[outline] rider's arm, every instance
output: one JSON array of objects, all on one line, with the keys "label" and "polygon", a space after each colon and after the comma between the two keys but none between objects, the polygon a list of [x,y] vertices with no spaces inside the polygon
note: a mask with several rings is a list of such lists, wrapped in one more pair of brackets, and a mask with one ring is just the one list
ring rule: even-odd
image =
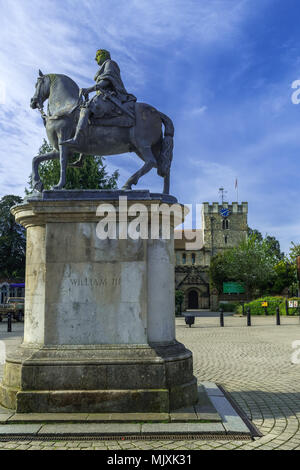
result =
[{"label": "rider's arm", "polygon": [[97,91],[98,90],[105,89],[109,87],[110,85],[110,81],[105,79],[101,80],[95,85]]},{"label": "rider's arm", "polygon": [[105,79],[104,80],[100,80],[98,83],[91,87],[82,89],[82,92],[84,96],[86,96],[87,99],[90,92],[91,94],[92,92],[107,88],[110,86],[110,81]]}]

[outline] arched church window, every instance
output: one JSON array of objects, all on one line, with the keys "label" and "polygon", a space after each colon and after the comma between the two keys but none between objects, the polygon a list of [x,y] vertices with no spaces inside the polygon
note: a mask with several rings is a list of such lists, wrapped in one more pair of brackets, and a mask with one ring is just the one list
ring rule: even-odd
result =
[{"label": "arched church window", "polygon": [[227,219],[223,219],[222,222],[222,228],[223,230],[228,229],[229,229],[229,220]]}]

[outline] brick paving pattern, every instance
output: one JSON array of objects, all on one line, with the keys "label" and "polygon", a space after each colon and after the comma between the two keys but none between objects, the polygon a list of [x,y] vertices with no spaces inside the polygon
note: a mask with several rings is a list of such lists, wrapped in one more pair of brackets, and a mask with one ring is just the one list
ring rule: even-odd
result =
[{"label": "brick paving pattern", "polygon": [[[176,319],[177,331],[177,338],[193,351],[194,359],[194,371],[200,381],[210,381],[222,384],[247,416],[264,436],[251,441],[202,440],[136,441],[125,440],[113,441],[54,441],[48,442],[38,441],[0,442],[0,450],[18,449],[61,450],[117,450],[121,449],[132,450],[190,450],[235,449],[242,450],[261,449],[300,450],[300,434],[299,430],[300,414],[300,383],[299,378],[300,364],[291,364],[292,341],[300,340],[300,327],[299,318],[283,317],[281,326],[275,326],[275,317],[254,317],[252,321],[253,327],[246,327],[246,318],[225,317],[225,328],[219,328],[218,317],[206,318],[196,318],[195,325],[191,328],[187,327],[182,318]],[[0,323],[0,340],[5,340],[8,348],[13,347],[19,342],[22,329],[20,324],[13,323],[13,333],[5,333],[6,323]]]}]

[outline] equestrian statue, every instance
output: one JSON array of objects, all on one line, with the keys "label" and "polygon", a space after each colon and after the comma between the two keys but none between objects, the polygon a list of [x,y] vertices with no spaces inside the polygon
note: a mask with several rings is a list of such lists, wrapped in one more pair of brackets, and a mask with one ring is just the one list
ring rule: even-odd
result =
[{"label": "equestrian statue", "polygon": [[[40,70],[35,89],[35,93],[31,100],[31,108],[40,110],[45,125],[48,138],[55,151],[33,157],[32,180],[34,189],[41,192],[43,188],[38,169],[41,162],[46,160],[60,158],[60,179],[57,185],[52,188],[56,190],[63,189],[66,183],[66,170],[68,162],[73,156],[75,152],[80,154],[78,160],[69,165],[77,167],[82,165],[84,157],[88,155],[104,156],[134,152],[145,162],[142,167],[128,179],[122,189],[129,190],[138,183],[140,177],[149,172],[152,168],[156,168],[158,175],[164,178],[164,185],[163,192],[169,195],[170,177],[170,170],[173,154],[173,145],[174,127],[171,119],[150,105],[138,102],[135,96],[127,92],[123,83],[118,64],[112,60],[109,52],[103,49],[98,49],[95,59],[99,65],[99,69],[95,76],[95,85],[89,88],[80,89],[72,79],[63,74],[43,74]],[[43,112],[43,104],[48,98],[48,113]],[[97,92],[90,100],[89,97],[91,92]],[[162,134],[162,123],[165,127]]]}]

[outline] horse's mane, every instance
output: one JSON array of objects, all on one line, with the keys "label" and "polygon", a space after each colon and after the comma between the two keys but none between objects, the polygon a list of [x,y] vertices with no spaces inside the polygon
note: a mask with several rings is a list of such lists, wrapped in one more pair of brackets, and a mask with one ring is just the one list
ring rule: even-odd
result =
[{"label": "horse's mane", "polygon": [[49,77],[52,88],[54,90],[59,82],[58,78],[62,80],[62,82],[65,82],[73,86],[76,90],[79,89],[79,88],[75,81],[71,78],[63,74],[54,74],[50,73],[45,76]]},{"label": "horse's mane", "polygon": [[49,108],[50,112],[55,115],[67,112],[75,105],[78,103],[79,95],[79,88],[75,81],[69,77],[65,75],[61,74],[53,74],[51,73],[46,75],[50,80],[50,85]]}]

